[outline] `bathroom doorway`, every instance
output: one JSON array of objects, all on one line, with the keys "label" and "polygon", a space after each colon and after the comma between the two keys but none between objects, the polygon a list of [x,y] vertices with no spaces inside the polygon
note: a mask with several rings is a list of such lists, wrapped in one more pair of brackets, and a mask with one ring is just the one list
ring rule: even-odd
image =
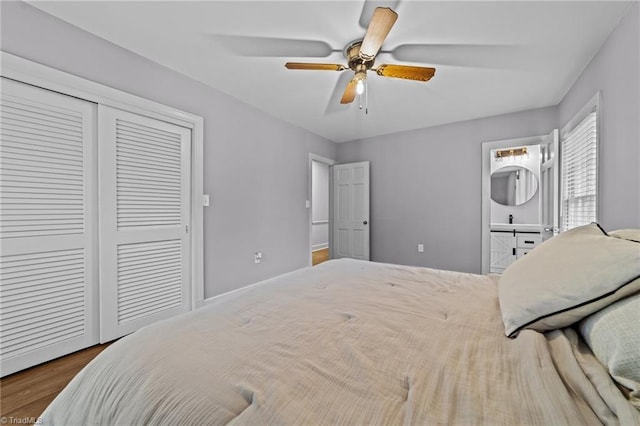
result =
[{"label": "bathroom doorway", "polygon": [[310,251],[311,265],[314,266],[330,259],[330,186],[331,166],[336,162],[310,153]]}]

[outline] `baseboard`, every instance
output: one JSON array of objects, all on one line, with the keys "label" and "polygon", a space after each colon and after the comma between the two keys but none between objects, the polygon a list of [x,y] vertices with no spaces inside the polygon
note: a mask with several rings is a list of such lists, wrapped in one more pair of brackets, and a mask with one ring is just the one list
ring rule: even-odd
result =
[{"label": "baseboard", "polygon": [[252,287],[259,286],[267,283],[273,280],[278,280],[276,279],[282,278],[299,271],[303,269],[309,268],[309,266],[301,268],[285,273],[251,284],[244,286],[240,288],[229,291],[212,297],[204,299],[204,300],[201,306],[205,306],[211,304],[217,299],[228,295],[234,293],[246,290]]},{"label": "baseboard", "polygon": [[315,251],[327,249],[329,246],[329,242],[315,245],[312,246],[312,251]]}]

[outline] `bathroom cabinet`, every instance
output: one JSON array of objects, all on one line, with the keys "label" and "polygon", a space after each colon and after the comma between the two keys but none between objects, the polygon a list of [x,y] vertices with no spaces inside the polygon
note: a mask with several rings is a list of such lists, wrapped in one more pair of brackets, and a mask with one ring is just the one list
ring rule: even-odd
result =
[{"label": "bathroom cabinet", "polygon": [[525,230],[525,231],[515,228],[508,230],[503,228],[501,229],[492,229],[490,233],[491,237],[491,246],[490,269],[490,273],[502,273],[511,263],[525,255],[532,249],[542,242],[542,236],[540,231]]}]

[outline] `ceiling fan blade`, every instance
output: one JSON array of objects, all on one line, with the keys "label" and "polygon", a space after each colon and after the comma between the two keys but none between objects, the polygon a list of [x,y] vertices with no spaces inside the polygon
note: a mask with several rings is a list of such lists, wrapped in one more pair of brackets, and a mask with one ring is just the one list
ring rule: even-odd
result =
[{"label": "ceiling fan blade", "polygon": [[219,43],[224,48],[239,56],[256,57],[326,57],[339,50],[333,50],[329,44],[323,41],[315,40],[294,39],[250,36],[213,34],[212,39]]},{"label": "ceiling fan blade", "polygon": [[438,65],[457,66],[481,68],[491,68],[495,69],[502,68],[513,69],[524,62],[527,68],[537,58],[528,50],[516,45],[482,44],[432,44],[405,44],[397,46],[389,52],[396,61],[420,62]]},{"label": "ceiling fan blade", "polygon": [[342,104],[347,104],[353,102],[355,98],[357,93],[356,90],[357,81],[355,77],[349,81],[349,82],[346,87],[340,102]]},{"label": "ceiling fan blade", "polygon": [[359,54],[362,59],[368,61],[373,60],[380,49],[383,43],[398,17],[397,13],[389,8],[378,7],[375,10],[362,43]]},{"label": "ceiling fan blade", "polygon": [[428,82],[435,74],[436,68],[399,65],[392,65],[382,64],[375,70],[378,75],[386,77],[400,78]]},{"label": "ceiling fan blade", "polygon": [[288,62],[284,65],[287,69],[296,70],[309,70],[332,71],[341,71],[347,68],[340,64],[311,63]]},{"label": "ceiling fan blade", "polygon": [[347,108],[348,108],[349,104],[341,104],[340,101],[343,95],[345,88],[353,77],[353,74],[345,72],[346,73],[338,73],[335,84],[327,102],[325,110],[325,114],[332,114],[342,112]]},{"label": "ceiling fan blade", "polygon": [[364,2],[359,20],[359,24],[362,28],[366,30],[370,22],[376,7],[388,7],[396,11],[400,3],[400,0],[365,0]]}]

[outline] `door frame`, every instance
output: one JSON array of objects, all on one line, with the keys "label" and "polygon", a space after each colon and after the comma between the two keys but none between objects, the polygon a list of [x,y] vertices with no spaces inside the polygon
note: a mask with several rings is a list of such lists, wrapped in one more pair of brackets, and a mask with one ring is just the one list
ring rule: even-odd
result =
[{"label": "door frame", "polygon": [[[559,232],[560,224],[560,198],[561,194],[560,179],[560,156],[559,152],[560,148],[559,130],[555,129],[548,135],[540,145],[547,144],[552,146],[552,157],[545,159],[541,157],[540,172],[540,211],[539,216],[542,227],[541,234],[544,240],[552,237]],[[544,185],[546,182],[544,178],[549,175],[549,169],[551,169],[552,177],[552,181],[548,184],[554,192],[550,200]],[[549,201],[550,205],[545,206],[545,201]],[[548,137],[552,141],[547,142]],[[546,151],[549,152],[549,147]]]},{"label": "door frame", "polygon": [[309,153],[308,162],[308,198],[306,202],[306,206],[308,211],[308,266],[312,266],[312,242],[313,216],[312,214],[313,204],[312,166],[313,160],[328,165],[330,169],[329,178],[329,254],[329,258],[332,258],[332,237],[331,233],[332,217],[332,208],[333,204],[332,197],[332,177],[331,168],[337,161],[313,153]]},{"label": "door frame", "polygon": [[2,64],[0,74],[4,77],[99,104],[104,105],[167,122],[191,129],[192,141],[191,164],[191,286],[192,290],[191,310],[204,305],[204,245],[203,202],[204,184],[203,147],[204,119],[199,116],[165,105],[80,77],[20,57],[0,50],[0,60]]}]

